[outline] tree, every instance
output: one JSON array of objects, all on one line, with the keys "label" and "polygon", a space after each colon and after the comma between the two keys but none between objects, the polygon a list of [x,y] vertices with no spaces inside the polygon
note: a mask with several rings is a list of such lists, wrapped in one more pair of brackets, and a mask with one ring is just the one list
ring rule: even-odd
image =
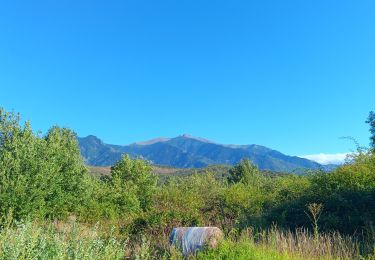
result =
[{"label": "tree", "polygon": [[20,219],[29,216],[35,218],[62,218],[76,213],[81,204],[85,189],[83,180],[87,170],[81,157],[75,134],[71,130],[57,127],[53,127],[45,136],[35,135],[28,121],[21,127],[19,115],[7,112],[0,108],[0,214],[6,215],[13,211],[13,218]]},{"label": "tree", "polygon": [[44,138],[46,145],[46,150],[49,166],[55,168],[49,181],[49,192],[46,198],[46,202],[49,208],[53,209],[51,214],[55,215],[54,217],[66,214],[70,212],[76,212],[82,203],[86,194],[86,185],[85,177],[88,173],[88,171],[81,156],[76,134],[69,129],[53,126],[48,132]]},{"label": "tree", "polygon": [[256,165],[255,165],[248,159],[244,159],[232,168],[229,171],[228,181],[231,183],[237,183],[242,182],[242,183],[255,186],[259,184],[261,176],[261,174],[259,170]]},{"label": "tree", "polygon": [[26,215],[39,216],[44,215],[45,207],[44,199],[46,192],[46,187],[44,184],[44,177],[42,173],[46,166],[45,160],[39,160],[38,154],[42,156],[43,146],[43,142],[34,135],[28,122],[26,122],[24,127],[20,127],[20,115],[7,112],[0,108],[0,212],[3,216],[12,212],[14,218],[18,218]]},{"label": "tree", "polygon": [[111,169],[112,179],[112,185],[120,190],[125,193],[129,193],[129,190],[133,190],[138,198],[140,206],[142,210],[148,210],[152,203],[152,196],[156,187],[157,181],[156,176],[152,173],[152,169],[151,165],[144,161],[139,159],[132,160],[128,155],[124,155]]},{"label": "tree", "polygon": [[367,123],[370,125],[370,130],[371,134],[370,141],[371,139],[371,144],[370,144],[373,151],[375,151],[375,112],[371,111],[369,114],[368,118],[366,122]]}]

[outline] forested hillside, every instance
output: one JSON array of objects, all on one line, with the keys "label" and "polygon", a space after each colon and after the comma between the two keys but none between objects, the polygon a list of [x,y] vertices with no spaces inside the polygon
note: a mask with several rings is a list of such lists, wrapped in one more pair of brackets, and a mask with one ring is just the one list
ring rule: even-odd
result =
[{"label": "forested hillside", "polygon": [[103,141],[93,135],[83,138],[78,138],[78,140],[82,155],[88,165],[95,166],[110,166],[120,159],[123,155],[127,154],[134,158],[141,158],[148,161],[154,165],[158,165],[181,168],[201,168],[213,165],[234,165],[247,158],[251,160],[256,166],[262,170],[268,170],[280,172],[288,172],[301,173],[306,170],[326,169],[326,167],[315,162],[295,156],[289,156],[263,146],[257,145],[228,145],[218,144],[201,138],[197,138],[189,135],[183,135],[173,138],[160,138],[148,141],[125,146],[105,144]]}]

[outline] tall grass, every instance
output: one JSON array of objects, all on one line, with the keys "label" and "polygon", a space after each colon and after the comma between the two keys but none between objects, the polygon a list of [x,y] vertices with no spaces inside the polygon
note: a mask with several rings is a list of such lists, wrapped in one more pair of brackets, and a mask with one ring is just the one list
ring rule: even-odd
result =
[{"label": "tall grass", "polygon": [[311,234],[306,229],[299,229],[294,232],[286,231],[281,231],[274,229],[272,229],[259,236],[257,243],[261,246],[266,248],[269,247],[273,248],[281,253],[293,256],[300,256],[304,259],[354,259],[360,257],[359,244],[350,237],[343,236],[336,232],[324,234],[318,233]]},{"label": "tall grass", "polygon": [[126,243],[118,240],[111,236],[107,238],[103,238],[99,236],[97,231],[98,227],[87,228],[81,225],[75,223],[67,224],[60,224],[52,223],[47,225],[34,222],[26,222],[8,226],[3,228],[0,233],[0,259],[92,259],[123,259]]},{"label": "tall grass", "polygon": [[[43,223],[30,221],[4,226],[0,231],[0,259],[109,259],[184,259],[178,249],[169,246],[167,236],[157,235],[145,235],[137,239],[131,239],[106,225],[89,227],[74,221],[66,222]],[[234,232],[229,234],[225,240],[215,249],[208,249],[188,258],[193,259],[255,259],[291,260],[298,259],[375,259],[375,252],[370,252],[364,257],[363,245],[351,237],[343,236],[336,232],[324,234],[320,233],[316,236],[304,229],[299,229],[294,232],[280,230],[275,228],[265,231],[254,232],[251,228],[239,233]],[[374,249],[373,244],[366,247]]]},{"label": "tall grass", "polygon": [[[360,247],[360,243],[351,237],[343,236],[336,232],[324,234],[312,234],[304,229],[299,229],[294,232],[288,231],[281,231],[274,228],[269,230],[255,233],[250,229],[243,232],[240,236],[227,238],[216,250],[209,250],[198,254],[195,258],[200,259],[292,259],[312,259],[310,260],[321,259],[375,259],[375,251],[369,252],[365,255],[361,255]],[[374,245],[371,246],[374,250]]]}]

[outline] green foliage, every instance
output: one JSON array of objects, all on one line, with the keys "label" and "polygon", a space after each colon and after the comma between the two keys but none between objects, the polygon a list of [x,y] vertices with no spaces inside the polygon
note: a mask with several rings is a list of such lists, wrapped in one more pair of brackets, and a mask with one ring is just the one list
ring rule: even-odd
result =
[{"label": "green foliage", "polygon": [[259,170],[250,160],[246,159],[245,159],[231,169],[229,171],[228,181],[231,183],[237,183],[241,182],[247,185],[257,186],[261,180],[261,174]]},{"label": "green foliage", "polygon": [[137,159],[133,160],[127,155],[126,155],[114,165],[111,169],[112,178],[111,183],[114,187],[114,191],[122,194],[123,195],[133,193],[135,193],[136,197],[139,201],[140,206],[142,210],[149,210],[151,206],[152,200],[152,196],[155,190],[156,186],[157,180],[156,176],[152,172],[152,168],[149,164],[142,160]]},{"label": "green foliage", "polygon": [[154,206],[148,217],[148,221],[153,229],[165,233],[169,233],[171,228],[179,226],[219,225],[220,218],[219,197],[223,188],[223,184],[216,180],[212,173],[208,173],[201,175],[196,174],[189,177],[181,178],[176,178],[170,179],[157,189],[154,198]]},{"label": "green foliage", "polygon": [[12,212],[14,219],[34,218],[65,218],[71,215],[76,215],[82,219],[93,221],[103,218],[115,219],[122,218],[132,218],[141,212],[151,208],[157,180],[151,171],[151,166],[142,160],[132,160],[127,156],[123,157],[112,169],[112,177],[107,181],[102,181],[90,176],[81,156],[76,135],[71,130],[57,127],[52,127],[45,136],[35,135],[27,121],[22,127],[19,115],[0,110],[0,215],[5,216]]},{"label": "green foliage", "polygon": [[226,225],[233,226],[236,224],[239,224],[239,222],[249,210],[250,206],[250,202],[252,198],[251,194],[247,191],[247,187],[242,183],[238,183],[228,187],[228,188],[223,191],[221,198],[222,213],[224,217],[224,222]]},{"label": "green foliage", "polygon": [[82,195],[85,189],[83,181],[83,177],[87,170],[81,158],[77,143],[75,134],[69,130],[53,127],[46,136],[42,137],[34,134],[28,122],[22,127],[19,116],[0,109],[0,214],[7,215],[11,210],[15,218],[19,219],[27,216],[36,217],[48,217],[52,218],[61,217],[65,217],[69,214],[77,212],[81,204]]},{"label": "green foliage", "polygon": [[286,176],[279,177],[274,180],[273,186],[270,190],[274,192],[274,204],[281,204],[290,201],[296,200],[306,194],[311,184],[310,179],[305,176],[289,175],[284,175]]},{"label": "green foliage", "polygon": [[152,168],[147,162],[137,159],[132,159],[127,155],[122,157],[111,169],[111,176],[104,176],[99,179],[92,176],[87,175],[86,180],[88,184],[87,191],[91,196],[85,202],[85,210],[80,214],[84,220],[95,222],[99,219],[120,220],[123,224],[127,224],[131,230],[132,223],[141,217],[143,213],[148,211],[152,208],[153,202],[153,198],[156,188],[157,178],[152,172]]},{"label": "green foliage", "polygon": [[53,127],[48,132],[44,139],[46,143],[46,150],[48,153],[48,157],[47,161],[51,170],[53,168],[53,176],[49,180],[47,184],[49,188],[48,194],[45,199],[47,208],[52,209],[52,211],[48,216],[52,218],[57,218],[60,216],[65,216],[69,213],[78,212],[78,209],[85,199],[85,195],[87,187],[85,184],[88,184],[84,180],[87,173],[87,169],[82,160],[78,146],[75,133],[68,129]]},{"label": "green foliage", "polygon": [[325,211],[321,218],[321,222],[326,230],[333,229],[348,233],[353,233],[359,228],[363,230],[370,224],[369,219],[375,219],[375,208],[372,206],[375,205],[375,156],[370,154],[359,154],[351,164],[344,165],[333,172],[329,174],[322,174],[315,176],[312,180],[312,184],[310,193],[310,197],[324,204]]},{"label": "green foliage", "polygon": [[279,193],[276,198],[277,203],[267,213],[267,219],[269,223],[276,222],[278,225],[293,229],[297,227],[309,227],[309,220],[304,212],[307,204],[314,203],[322,204],[324,208],[319,221],[321,230],[326,231],[337,230],[343,233],[352,234],[360,230],[364,232],[372,227],[372,219],[375,219],[375,177],[375,155],[362,153],[352,157],[352,162],[342,166],[330,173],[321,172],[317,172],[308,176],[301,177],[296,184],[300,183],[301,193],[297,190],[292,193],[296,194],[290,197],[291,189],[295,185],[289,184],[286,187],[288,191],[277,189],[288,196],[282,199]]},{"label": "green foliage", "polygon": [[368,118],[366,122],[367,123],[370,125],[370,130],[371,136],[370,138],[371,142],[371,146],[374,152],[375,150],[375,114],[372,110],[369,114]]}]

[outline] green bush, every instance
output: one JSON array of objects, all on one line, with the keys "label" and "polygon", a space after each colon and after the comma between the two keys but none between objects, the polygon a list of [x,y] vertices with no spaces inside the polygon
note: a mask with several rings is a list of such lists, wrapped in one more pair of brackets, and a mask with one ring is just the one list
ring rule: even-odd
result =
[{"label": "green bush", "polygon": [[85,187],[84,177],[87,171],[79,151],[75,134],[67,129],[54,127],[44,136],[35,135],[28,122],[21,126],[19,116],[0,109],[0,214],[7,215],[10,211],[17,220],[26,217],[54,218],[65,217],[78,211],[84,199]]},{"label": "green bush", "polygon": [[[121,200],[127,201],[123,204],[129,205],[130,200],[137,199],[140,207],[143,211],[149,210],[152,205],[152,196],[154,193],[156,186],[157,180],[156,176],[152,172],[152,168],[149,164],[142,160],[137,159],[133,160],[127,155],[124,155],[111,169],[111,174],[112,178],[110,182],[117,197],[116,200],[117,204],[121,204]],[[125,194],[135,194],[134,198],[122,197],[127,195]],[[134,207],[133,211],[136,211]]]},{"label": "green bush", "polygon": [[[320,221],[321,230],[326,231],[336,230],[346,234],[361,233],[372,228],[375,217],[375,155],[370,153],[362,153],[353,157],[352,161],[338,168],[331,173],[321,172],[317,172],[308,176],[300,177],[282,177],[278,182],[277,195],[274,206],[269,209],[267,215],[268,224],[276,223],[280,226],[293,229],[299,227],[309,227],[310,221],[306,214],[306,205],[310,203],[321,203],[324,207]],[[281,183],[288,181],[286,185]]]},{"label": "green bush", "polygon": [[148,220],[153,228],[160,230],[163,232],[169,232],[171,228],[179,226],[215,225],[220,225],[220,219],[219,196],[223,186],[211,173],[201,175],[195,174],[188,177],[171,179],[158,188],[154,196],[153,208],[148,216]]}]

